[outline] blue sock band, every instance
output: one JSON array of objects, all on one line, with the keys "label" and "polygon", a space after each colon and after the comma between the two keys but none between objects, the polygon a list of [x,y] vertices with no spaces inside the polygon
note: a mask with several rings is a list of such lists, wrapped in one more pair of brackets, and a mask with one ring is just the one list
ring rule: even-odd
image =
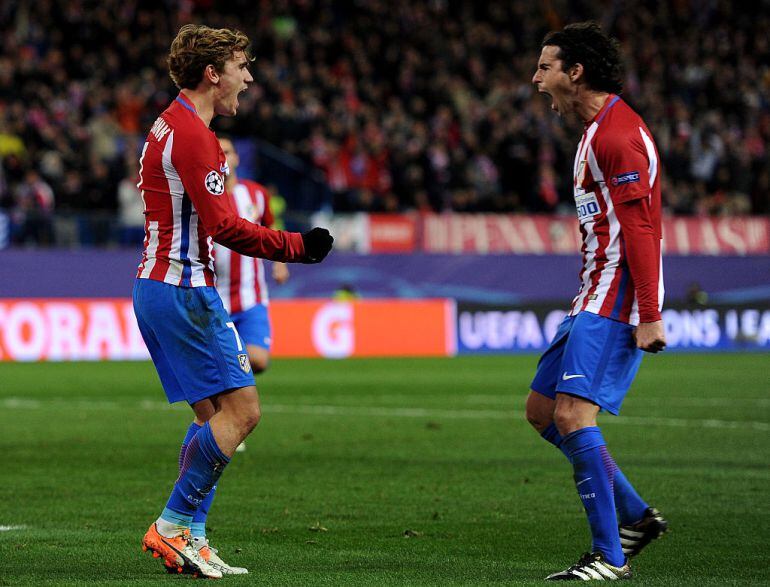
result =
[{"label": "blue sock band", "polygon": [[182,526],[189,527],[191,526],[193,516],[190,514],[185,514],[177,512],[166,507],[162,512],[160,516],[162,520],[175,524]]},{"label": "blue sock band", "polygon": [[206,534],[205,523],[192,521],[190,528],[191,537],[195,538],[205,538]]},{"label": "blue sock band", "polygon": [[601,431],[598,427],[587,427],[571,433],[563,437],[562,444],[569,455],[570,460],[573,465],[575,484],[587,514],[593,540],[592,551],[600,551],[611,566],[622,566],[625,562],[625,557],[622,551],[618,530],[618,523],[615,507],[613,486],[616,466],[608,452]]},{"label": "blue sock band", "polygon": [[[620,469],[615,464],[614,485],[614,496],[618,514],[618,522],[625,525],[632,524],[640,520],[649,506],[639,495]],[[569,453],[563,442],[563,438],[559,433],[553,422],[541,432],[541,436],[547,441],[557,447],[569,459]]]},{"label": "blue sock band", "polygon": [[215,440],[208,421],[194,436],[187,447],[181,471],[167,504],[167,509],[185,515],[193,515],[210,492],[216,483],[229,460],[220,450]]}]

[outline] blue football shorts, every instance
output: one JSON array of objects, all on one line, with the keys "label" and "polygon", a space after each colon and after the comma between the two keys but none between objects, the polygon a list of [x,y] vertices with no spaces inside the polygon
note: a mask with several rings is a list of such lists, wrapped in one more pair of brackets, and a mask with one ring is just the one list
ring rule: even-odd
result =
[{"label": "blue football shorts", "polygon": [[560,325],[554,338],[549,347],[540,358],[535,376],[531,384],[531,389],[554,400],[558,392],[584,398],[596,404],[604,410],[617,415],[627,392],[639,368],[644,352],[636,348],[632,335],[634,326],[584,311],[575,316],[566,316]]},{"label": "blue football shorts", "polygon": [[262,304],[258,304],[253,307],[242,312],[231,314],[231,319],[234,323],[240,335],[247,345],[254,345],[265,349],[269,351],[271,347],[271,326],[268,313],[268,307]]},{"label": "blue football shorts", "polygon": [[245,345],[214,287],[180,287],[149,279],[136,279],[133,291],[133,305],[139,328],[153,361],[170,403],[185,401],[190,404],[232,389],[255,385]]}]

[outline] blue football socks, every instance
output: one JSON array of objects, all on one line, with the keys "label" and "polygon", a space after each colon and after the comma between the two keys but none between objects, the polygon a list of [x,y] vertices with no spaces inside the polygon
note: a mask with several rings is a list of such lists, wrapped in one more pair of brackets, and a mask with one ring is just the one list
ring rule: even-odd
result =
[{"label": "blue football socks", "polygon": [[613,488],[616,466],[608,452],[601,431],[598,427],[587,427],[563,436],[562,447],[569,455],[570,461],[573,465],[575,484],[586,511],[593,539],[592,551],[602,553],[609,564],[615,566],[625,565],[625,557],[622,551],[619,535]]},{"label": "blue football socks", "polygon": [[[193,516],[190,526],[190,530],[192,538],[205,538],[206,534],[206,524],[207,516],[215,495],[217,486],[215,485],[203,501],[198,509]],[[185,456],[188,446],[195,435],[202,427],[193,421],[189,427],[186,435],[181,447],[179,457],[179,470],[182,470]]]},{"label": "blue football socks", "polygon": [[631,525],[641,520],[644,516],[646,510],[649,506],[639,495],[615,463],[614,491],[615,499],[618,515],[618,520],[621,525]]},{"label": "blue football socks", "polygon": [[569,455],[567,451],[563,445],[563,438],[560,434],[555,424],[552,421],[550,425],[541,432],[541,436],[547,441],[555,446],[569,459]]},{"label": "blue football socks", "polygon": [[[639,495],[613,460],[615,468],[614,481],[614,495],[619,524],[629,525],[639,521],[644,515],[645,511],[649,506]],[[553,422],[541,432],[541,437],[561,450],[569,460],[568,450],[563,445],[563,439]]]},{"label": "blue football socks", "polygon": [[217,445],[208,421],[192,437],[185,451],[179,477],[176,482],[163,514],[161,518],[165,519],[166,511],[189,517],[191,524],[194,515],[213,488],[230,459],[223,454]]},{"label": "blue football socks", "polygon": [[217,485],[214,485],[209,493],[203,501],[198,509],[193,516],[193,521],[191,527],[191,536],[195,538],[204,538],[206,535],[206,522],[209,510],[215,496]]}]

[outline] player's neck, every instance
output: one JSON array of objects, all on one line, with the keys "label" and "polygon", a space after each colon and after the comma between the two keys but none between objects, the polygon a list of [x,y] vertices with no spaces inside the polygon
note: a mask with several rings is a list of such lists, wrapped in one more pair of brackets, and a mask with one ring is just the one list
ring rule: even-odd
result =
[{"label": "player's neck", "polygon": [[229,193],[236,186],[238,182],[238,178],[234,171],[231,170],[230,174],[226,176],[225,182],[225,186]]},{"label": "player's neck", "polygon": [[587,123],[594,119],[596,115],[600,112],[606,101],[609,95],[607,92],[597,92],[589,90],[585,90],[584,96],[581,96],[576,105],[575,112],[584,123]]},{"label": "player's neck", "polygon": [[214,105],[212,97],[209,93],[190,89],[185,89],[181,92],[184,96],[184,97],[192,103],[196,110],[197,115],[201,118],[207,127],[209,127],[214,115]]}]

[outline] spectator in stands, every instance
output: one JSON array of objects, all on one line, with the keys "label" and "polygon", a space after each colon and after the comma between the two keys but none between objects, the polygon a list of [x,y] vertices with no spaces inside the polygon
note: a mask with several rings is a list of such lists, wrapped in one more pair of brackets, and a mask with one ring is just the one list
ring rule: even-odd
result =
[{"label": "spectator in stands", "polygon": [[40,176],[36,170],[31,169],[26,172],[23,182],[16,187],[14,200],[15,204],[13,212],[14,219],[19,228],[13,239],[18,244],[33,244],[47,246],[53,244],[53,231],[52,216],[54,208],[54,197],[53,190]]},{"label": "spectator in stands", "polygon": [[34,168],[53,190],[58,214],[70,210],[112,216],[117,210],[115,191],[123,173],[122,157],[134,146],[130,138],[144,134],[171,91],[164,64],[155,57],[168,49],[170,32],[194,18],[225,27],[237,23],[254,38],[256,89],[244,99],[238,121],[224,121],[230,134],[257,137],[323,171],[339,211],[445,210],[546,212],[565,208],[572,200],[569,178],[574,146],[567,133],[532,95],[528,71],[543,31],[569,21],[605,18],[608,31],[621,39],[629,71],[624,98],[650,122],[673,193],[664,194],[669,211],[681,214],[761,213],[767,211],[768,144],[770,137],[770,44],[764,31],[770,29],[770,6],[760,2],[749,12],[736,2],[703,5],[652,3],[606,14],[600,5],[568,2],[558,15],[540,5],[493,0],[484,3],[420,2],[374,0],[364,3],[266,3],[256,12],[176,0],[154,5],[134,0],[105,0],[94,7],[82,0],[46,0],[30,20],[30,3],[3,3],[0,11],[0,149],[7,184],[0,205],[8,208],[28,166]]}]

